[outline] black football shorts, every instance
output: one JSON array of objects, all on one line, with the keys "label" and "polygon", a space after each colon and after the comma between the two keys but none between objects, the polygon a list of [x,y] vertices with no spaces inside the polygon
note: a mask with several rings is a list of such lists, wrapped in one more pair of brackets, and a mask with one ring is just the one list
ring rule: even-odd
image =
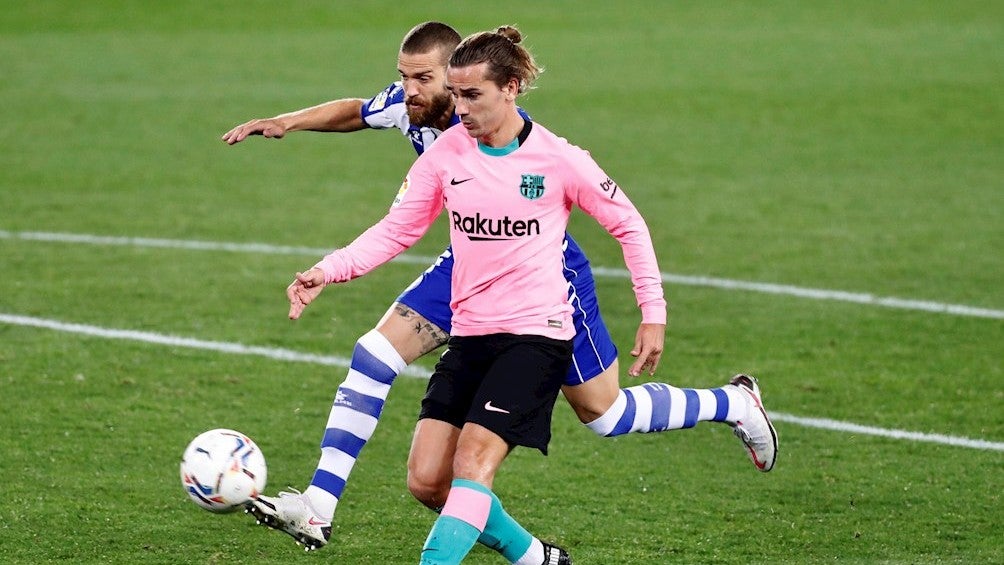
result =
[{"label": "black football shorts", "polygon": [[531,335],[493,334],[484,336],[455,336],[450,338],[447,350],[441,357],[429,382],[419,417],[440,420],[461,428],[467,422],[479,424],[500,436],[511,446],[520,445],[539,449],[546,455],[551,433],[551,417],[557,396],[571,362],[572,342]]}]

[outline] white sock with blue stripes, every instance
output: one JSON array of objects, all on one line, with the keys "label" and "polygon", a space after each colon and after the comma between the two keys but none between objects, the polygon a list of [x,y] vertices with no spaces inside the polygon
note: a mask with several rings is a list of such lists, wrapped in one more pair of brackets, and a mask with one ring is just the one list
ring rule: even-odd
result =
[{"label": "white sock with blue stripes", "polygon": [[347,377],[338,389],[327,421],[326,430],[321,443],[321,456],[310,485],[304,492],[312,507],[321,517],[330,521],[333,517],[336,506],[360,451],[373,434],[392,383],[398,375],[407,365],[388,340],[374,328],[358,340],[354,349]]},{"label": "white sock with blue stripes", "polygon": [[689,428],[701,421],[711,421],[731,423],[746,416],[747,405],[745,399],[735,386],[729,385],[713,389],[683,389],[660,383],[647,383],[642,385],[621,389],[616,401],[602,416],[585,425],[600,436],[616,436],[634,432],[645,433]]}]

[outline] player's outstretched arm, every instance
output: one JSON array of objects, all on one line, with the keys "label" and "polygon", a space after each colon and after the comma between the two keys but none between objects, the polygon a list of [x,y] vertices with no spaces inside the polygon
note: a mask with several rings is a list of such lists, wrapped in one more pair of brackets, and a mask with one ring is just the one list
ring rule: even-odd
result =
[{"label": "player's outstretched arm", "polygon": [[634,377],[640,376],[642,372],[647,371],[649,375],[654,375],[664,349],[665,324],[653,323],[641,323],[637,333],[634,348],[630,351],[631,355],[637,358],[629,369],[629,374]]},{"label": "player's outstretched arm", "polygon": [[325,286],[323,273],[320,269],[315,267],[304,273],[296,273],[294,281],[288,286],[286,291],[290,306],[288,317],[294,320],[299,318],[303,311],[321,292]]},{"label": "player's outstretched arm", "polygon": [[366,125],[361,116],[361,110],[364,99],[339,99],[315,106],[265,119],[255,119],[234,127],[222,136],[222,140],[230,145],[240,142],[252,135],[259,135],[269,138],[281,138],[287,133],[297,131],[350,132],[366,129]]}]

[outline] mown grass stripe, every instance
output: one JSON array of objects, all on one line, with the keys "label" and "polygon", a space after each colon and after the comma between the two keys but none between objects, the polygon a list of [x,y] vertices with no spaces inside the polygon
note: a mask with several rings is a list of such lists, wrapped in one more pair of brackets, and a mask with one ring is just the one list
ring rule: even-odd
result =
[{"label": "mown grass stripe", "polygon": [[[662,273],[662,280],[669,284],[704,287],[791,296],[806,299],[848,302],[862,305],[901,309],[959,316],[996,319],[1004,319],[1004,310],[992,309],[972,306],[893,297],[882,297],[871,294],[837,290],[817,289],[787,285],[710,277]],[[294,246],[282,246],[260,243],[243,243],[114,236],[30,231],[0,231],[0,239],[14,239],[32,241],[102,245],[112,245],[214,251],[221,251],[318,257],[328,254],[330,249]],[[622,269],[593,266],[593,276],[624,279],[629,278],[628,270]],[[429,265],[436,259],[432,257],[402,254],[393,261],[411,264]]]},{"label": "mown grass stripe", "polygon": [[[205,350],[238,355],[252,355],[280,361],[308,363],[345,368],[349,368],[350,360],[344,357],[310,354],[287,349],[245,345],[240,343],[212,341],[140,331],[105,328],[91,325],[64,322],[42,318],[0,313],[0,323],[45,329],[101,338],[135,341],[152,344]],[[938,434],[920,433],[894,429],[887,429],[821,418],[808,418],[784,413],[770,412],[773,420],[802,426],[852,434],[869,435],[907,441],[932,443],[983,450],[1004,451],[1004,443]],[[409,366],[401,373],[410,377],[429,378],[430,370],[419,366]]]}]

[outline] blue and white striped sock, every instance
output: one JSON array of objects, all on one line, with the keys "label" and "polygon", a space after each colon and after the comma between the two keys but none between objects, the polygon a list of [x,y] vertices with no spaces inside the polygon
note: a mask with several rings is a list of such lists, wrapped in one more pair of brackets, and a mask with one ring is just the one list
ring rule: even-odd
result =
[{"label": "blue and white striped sock", "polygon": [[338,388],[327,422],[326,430],[321,443],[321,456],[311,483],[304,493],[314,510],[324,519],[331,520],[350,473],[361,450],[375,430],[392,383],[396,377],[406,366],[405,362],[386,338],[374,328],[358,340],[354,349],[347,378]]},{"label": "blue and white striped sock", "polygon": [[733,423],[744,416],[747,409],[745,399],[736,387],[730,385],[713,389],[683,389],[660,383],[648,383],[638,386],[622,389],[613,405],[600,417],[585,425],[600,436],[616,436],[634,432],[647,433],[694,427],[699,421],[709,421]]}]

